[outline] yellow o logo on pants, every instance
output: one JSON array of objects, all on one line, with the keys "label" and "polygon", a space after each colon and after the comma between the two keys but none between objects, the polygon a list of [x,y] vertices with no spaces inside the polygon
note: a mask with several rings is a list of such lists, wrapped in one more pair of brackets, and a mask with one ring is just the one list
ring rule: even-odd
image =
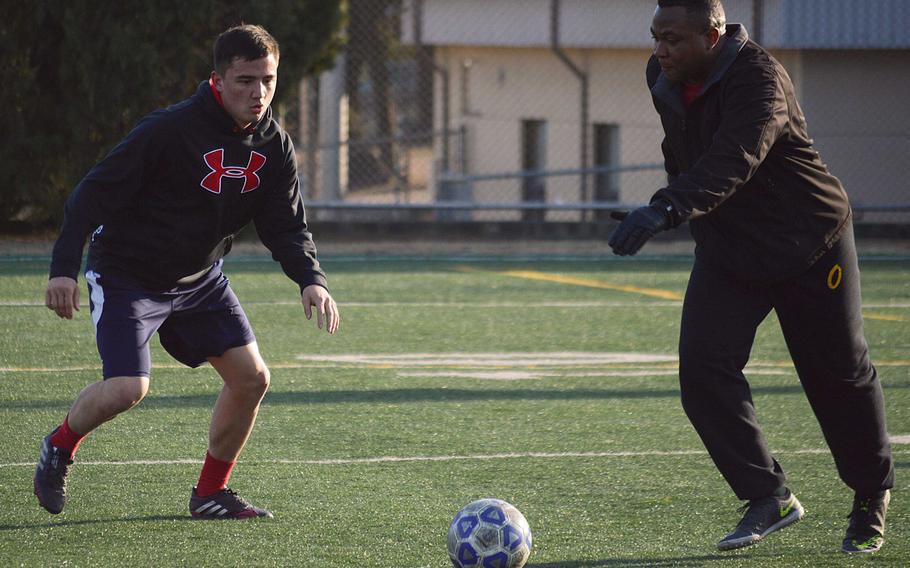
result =
[{"label": "yellow o logo on pants", "polygon": [[828,274],[827,281],[827,285],[829,289],[834,290],[838,288],[842,280],[843,275],[843,271],[839,264],[835,264],[831,269]]}]

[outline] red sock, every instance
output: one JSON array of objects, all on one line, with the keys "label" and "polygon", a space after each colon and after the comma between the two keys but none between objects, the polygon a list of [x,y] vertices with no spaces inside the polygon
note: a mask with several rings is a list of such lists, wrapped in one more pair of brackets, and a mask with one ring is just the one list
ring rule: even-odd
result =
[{"label": "red sock", "polygon": [[201,497],[212,495],[220,491],[226,487],[232,470],[236,462],[228,462],[216,459],[207,452],[205,460],[196,489],[196,494]]},{"label": "red sock", "polygon": [[77,433],[70,428],[67,415],[61,425],[51,437],[49,442],[53,445],[66,450],[71,454],[71,458],[74,456],[79,445],[86,435]]}]

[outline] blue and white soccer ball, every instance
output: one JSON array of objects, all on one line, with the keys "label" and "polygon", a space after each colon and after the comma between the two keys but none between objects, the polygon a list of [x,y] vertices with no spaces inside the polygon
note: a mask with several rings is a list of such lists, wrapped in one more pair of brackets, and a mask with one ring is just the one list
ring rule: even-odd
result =
[{"label": "blue and white soccer ball", "polygon": [[527,520],[517,508],[503,500],[489,498],[471,502],[455,514],[448,531],[448,553],[455,568],[522,568],[527,561],[532,548],[532,536]]}]

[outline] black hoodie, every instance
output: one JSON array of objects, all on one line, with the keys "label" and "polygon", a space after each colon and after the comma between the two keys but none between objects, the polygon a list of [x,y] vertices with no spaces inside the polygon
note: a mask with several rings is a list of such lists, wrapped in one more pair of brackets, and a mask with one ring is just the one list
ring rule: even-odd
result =
[{"label": "black hoodie", "polygon": [[325,276],[316,258],[316,249],[306,223],[293,145],[287,133],[272,119],[271,108],[255,126],[242,131],[214,98],[210,83],[202,82],[193,97],[170,107],[153,112],[141,120],[128,136],[86,175],[67,200],[61,231],[53,250],[50,277],[65,276],[75,279],[81,264],[82,251],[87,235],[93,232],[88,263],[101,275],[112,272],[131,277],[153,290],[173,288],[179,279],[203,271],[229,252],[233,237],[252,220],[261,240],[286,272],[302,289],[311,283],[326,286]]}]

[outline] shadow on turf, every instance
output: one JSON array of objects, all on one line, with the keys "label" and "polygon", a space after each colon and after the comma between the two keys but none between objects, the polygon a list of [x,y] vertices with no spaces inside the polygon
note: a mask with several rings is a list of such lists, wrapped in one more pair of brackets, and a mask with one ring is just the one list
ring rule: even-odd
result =
[{"label": "shadow on turf", "polygon": [[[397,389],[317,391],[268,391],[264,401],[265,405],[295,405],[318,404],[439,402],[550,400],[644,399],[665,398],[679,398],[679,389],[643,389],[635,390],[613,389],[539,389],[519,388],[497,389],[419,388]],[[211,407],[217,397],[217,391],[208,394],[150,396],[143,401],[142,408]],[[0,402],[0,409],[14,410],[68,408],[72,403],[71,399],[61,400],[21,400]],[[782,395],[803,394],[801,385],[755,386],[751,389],[753,395]],[[910,388],[910,383],[888,383],[887,389]]]},{"label": "shadow on turf", "polygon": [[[675,389],[655,390],[579,389],[564,390],[548,389],[463,389],[441,388],[410,388],[402,389],[318,391],[269,391],[263,403],[277,405],[360,403],[433,402],[496,400],[574,400],[597,399],[626,399],[679,397],[679,391]],[[210,394],[150,396],[143,401],[142,407],[210,407],[217,397],[217,393]],[[0,409],[45,409],[57,406],[70,406],[71,400],[25,400],[0,402]],[[803,392],[800,386],[754,387],[751,392],[758,394],[791,394]]]},{"label": "shadow on turf", "polygon": [[52,521],[41,523],[29,523],[0,525],[0,531],[5,531],[27,529],[61,527],[98,524],[106,524],[122,522],[149,522],[172,521],[190,521],[195,519],[187,515],[150,515],[148,516],[143,516],[119,518],[97,519],[69,520]]},{"label": "shadow on turf", "polygon": [[543,563],[528,563],[525,568],[581,568],[608,567],[612,566],[629,568],[674,567],[695,567],[704,566],[705,562],[729,560],[730,556],[716,555],[704,555],[706,556],[679,557],[660,559],[651,558],[647,559],[612,559],[567,561]]}]

